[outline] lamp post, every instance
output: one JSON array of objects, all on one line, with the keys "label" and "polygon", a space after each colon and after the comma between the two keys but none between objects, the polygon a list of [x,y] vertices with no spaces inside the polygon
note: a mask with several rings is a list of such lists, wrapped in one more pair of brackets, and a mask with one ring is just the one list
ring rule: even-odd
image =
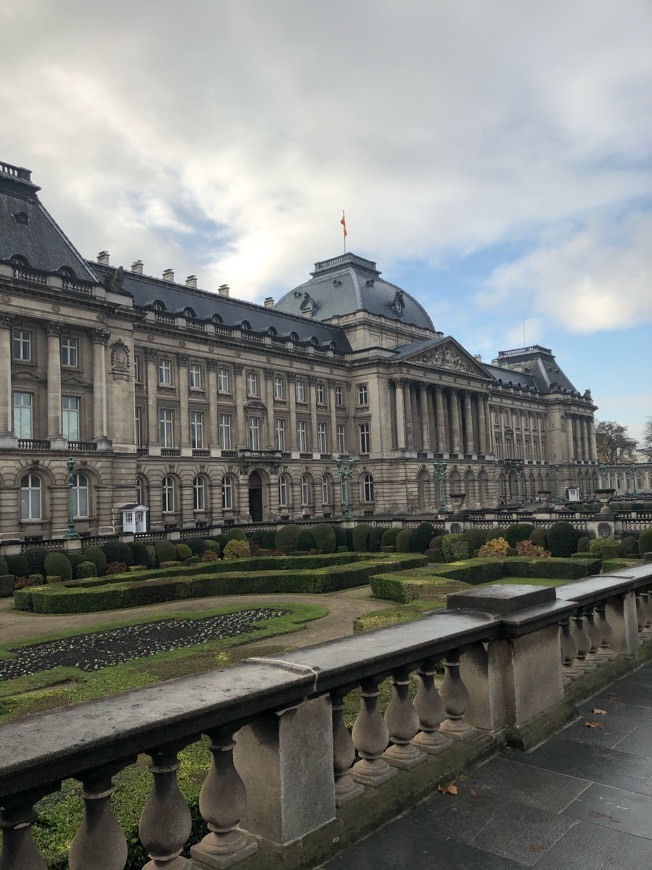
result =
[{"label": "lamp post", "polygon": [[632,476],[632,494],[635,498],[638,496],[637,487],[637,473],[636,466],[632,465],[630,469]]},{"label": "lamp post", "polygon": [[523,494],[522,481],[523,469],[521,465],[517,464],[515,468],[515,472],[517,484],[517,507],[523,507]]},{"label": "lamp post", "polygon": [[606,488],[608,485],[607,473],[607,469],[604,464],[600,463],[598,466],[600,488]]},{"label": "lamp post", "polygon": [[445,503],[445,486],[447,465],[446,460],[442,458],[440,461],[434,459],[433,466],[435,479],[438,483],[439,489],[440,513],[447,513],[448,509]]},{"label": "lamp post", "polygon": [[69,490],[69,517],[68,528],[64,536],[67,539],[76,539],[80,537],[75,528],[74,515],[75,517],[75,507],[73,491],[75,480],[75,459],[71,455],[66,462],[66,466],[68,470],[67,478],[67,482]]},{"label": "lamp post", "polygon": [[558,504],[564,503],[560,496],[560,479],[559,466],[555,464],[554,469],[555,473],[556,489],[556,494],[555,503]]},{"label": "lamp post", "polygon": [[340,478],[341,486],[343,509],[343,518],[347,520],[351,518],[349,492],[349,481],[351,477],[355,461],[350,455],[347,462],[342,464],[342,459],[339,455],[336,460],[337,471]]}]

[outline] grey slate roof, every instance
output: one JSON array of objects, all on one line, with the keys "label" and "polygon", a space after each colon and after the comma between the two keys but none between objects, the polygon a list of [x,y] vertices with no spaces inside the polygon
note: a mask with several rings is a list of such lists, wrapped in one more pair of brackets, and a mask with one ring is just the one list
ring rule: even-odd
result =
[{"label": "grey slate roof", "polygon": [[[418,301],[395,285],[380,278],[381,273],[376,268],[376,263],[349,253],[316,264],[311,279],[283,296],[276,304],[277,310],[300,315],[302,305],[310,304],[310,300],[316,303],[315,318],[324,320],[362,310],[400,322],[411,324],[434,331],[434,326],[428,314]],[[404,310],[399,314],[393,306],[397,293],[401,294]]]},{"label": "grey slate roof", "polygon": [[16,255],[24,258],[31,267],[50,272],[57,272],[62,266],[72,271],[75,276],[87,280],[98,281],[92,270],[52,218],[39,200],[37,193],[40,188],[31,182],[29,172],[0,162],[0,260],[8,260]]},{"label": "grey slate roof", "polygon": [[439,337],[425,339],[399,346],[394,350],[394,359],[402,359],[405,357],[436,346],[444,341],[444,337],[440,335]]},{"label": "grey slate roof", "polygon": [[[556,391],[578,393],[577,389],[566,375],[560,368],[551,350],[535,344],[531,347],[499,352],[498,360],[494,360],[493,368],[500,373],[496,377],[502,377],[504,382],[511,380],[516,384],[526,377],[532,380],[541,394]],[[510,367],[499,365],[503,361],[509,365],[517,365],[524,373],[518,372]]]}]

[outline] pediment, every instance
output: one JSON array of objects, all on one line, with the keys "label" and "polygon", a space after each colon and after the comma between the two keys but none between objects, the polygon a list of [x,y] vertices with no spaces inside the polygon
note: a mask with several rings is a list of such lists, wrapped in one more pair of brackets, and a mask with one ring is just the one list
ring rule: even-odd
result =
[{"label": "pediment", "polygon": [[438,342],[431,347],[416,351],[413,355],[407,354],[403,357],[403,361],[429,368],[448,371],[480,377],[490,380],[488,373],[478,362],[475,358],[453,339],[445,339]]},{"label": "pediment", "polygon": [[71,374],[64,374],[61,379],[62,383],[67,386],[76,386],[82,388],[87,388],[92,385],[86,380],[82,378],[77,375]]},{"label": "pediment", "polygon": [[247,410],[255,410],[263,412],[267,409],[264,403],[258,399],[251,399],[244,403],[244,408]]},{"label": "pediment", "polygon": [[40,376],[36,372],[26,368],[21,368],[12,372],[12,382],[19,384],[45,385],[47,382],[46,378]]}]

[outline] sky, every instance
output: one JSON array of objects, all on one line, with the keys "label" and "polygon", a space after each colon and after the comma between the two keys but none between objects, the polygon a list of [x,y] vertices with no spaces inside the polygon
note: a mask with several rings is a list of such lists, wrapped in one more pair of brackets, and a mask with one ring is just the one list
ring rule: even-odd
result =
[{"label": "sky", "polygon": [[269,295],[277,298],[308,278],[314,263],[343,252],[341,217],[346,210],[348,250],[377,262],[384,277],[419,298],[437,327],[488,362],[501,350],[537,343],[550,348],[579,391],[591,388],[599,420],[618,420],[637,438],[652,410],[652,51],[651,0],[189,0],[116,0],[102,4],[79,0],[2,0],[0,7],[0,160],[31,169],[43,202],[86,258],[108,249],[113,266],[143,260],[146,274],[196,275],[203,290],[229,283],[232,296],[259,302]]}]

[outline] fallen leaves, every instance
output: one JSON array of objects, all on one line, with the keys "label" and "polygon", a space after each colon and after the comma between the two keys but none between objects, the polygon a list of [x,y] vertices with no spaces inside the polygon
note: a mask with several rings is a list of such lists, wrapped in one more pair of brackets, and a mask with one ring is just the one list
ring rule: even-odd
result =
[{"label": "fallen leaves", "polygon": [[545,851],[546,847],[542,844],[538,843],[533,843],[535,844],[530,844],[529,849],[530,851],[539,853]]},{"label": "fallen leaves", "polygon": [[470,795],[474,797],[477,796],[477,791],[473,788],[471,788],[470,791]]},{"label": "fallen leaves", "polygon": [[449,795],[458,795],[458,789],[456,785],[452,783],[447,784],[449,785],[443,786],[438,786],[438,792],[444,795],[448,794]]},{"label": "fallen leaves", "polygon": [[586,721],[585,723],[584,721],[584,726],[590,728],[604,728],[604,723],[600,722],[592,722]]},{"label": "fallen leaves", "polygon": [[596,715],[606,715],[607,711],[603,709],[597,708],[592,708],[592,713]]}]

